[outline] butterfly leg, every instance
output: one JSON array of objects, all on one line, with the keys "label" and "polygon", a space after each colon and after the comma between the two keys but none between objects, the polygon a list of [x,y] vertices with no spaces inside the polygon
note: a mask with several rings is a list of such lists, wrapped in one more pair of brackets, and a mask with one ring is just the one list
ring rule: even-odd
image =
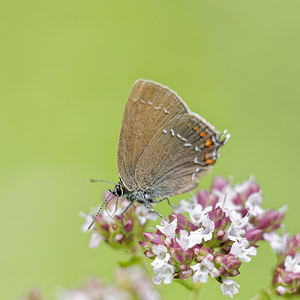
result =
[{"label": "butterfly leg", "polygon": [[163,219],[167,222],[169,223],[169,221],[167,219],[154,209],[152,207],[145,203],[142,204],[148,209],[148,210],[153,212]]},{"label": "butterfly leg", "polygon": [[114,216],[116,212],[118,207],[118,203],[119,197],[117,197],[116,200],[115,206],[115,210],[114,210],[113,214]]},{"label": "butterfly leg", "polygon": [[124,214],[128,209],[129,208],[132,206],[133,202],[132,202],[124,209],[123,210],[121,213],[121,220],[122,226],[122,230],[124,230],[124,225],[123,216]]},{"label": "butterfly leg", "polygon": [[158,201],[152,201],[152,203],[159,203],[165,200],[167,200],[169,205],[173,208],[171,209],[174,209],[174,207],[171,203],[168,197],[165,197],[165,198],[157,200]]},{"label": "butterfly leg", "polygon": [[119,198],[117,197],[116,201],[115,210],[112,214],[110,213],[108,207],[107,209],[107,205],[112,199],[112,198],[107,201],[105,205],[105,210],[108,216],[112,219],[114,219],[114,216],[117,209],[117,205],[118,201]]}]

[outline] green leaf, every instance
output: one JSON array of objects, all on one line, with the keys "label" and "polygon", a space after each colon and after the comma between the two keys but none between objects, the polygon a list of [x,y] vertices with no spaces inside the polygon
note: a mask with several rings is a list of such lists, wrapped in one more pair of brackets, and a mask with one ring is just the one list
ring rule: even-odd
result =
[{"label": "green leaf", "polygon": [[119,266],[124,268],[127,267],[132,266],[130,265],[140,264],[141,259],[139,257],[135,256],[126,261],[120,261],[118,262]]}]

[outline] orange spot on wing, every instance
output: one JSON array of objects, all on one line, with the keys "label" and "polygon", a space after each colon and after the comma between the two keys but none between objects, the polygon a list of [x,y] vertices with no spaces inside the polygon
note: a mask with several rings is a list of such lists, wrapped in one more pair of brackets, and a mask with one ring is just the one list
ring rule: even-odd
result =
[{"label": "orange spot on wing", "polygon": [[209,148],[210,147],[212,146],[212,142],[210,138],[208,138],[205,143],[205,147]]},{"label": "orange spot on wing", "polygon": [[215,161],[214,159],[210,159],[209,156],[209,155],[207,152],[205,155],[205,160],[208,165],[212,165],[216,162]]},{"label": "orange spot on wing", "polygon": [[199,130],[198,129],[198,127],[196,126],[192,129],[195,131]]},{"label": "orange spot on wing", "polygon": [[201,131],[200,133],[200,137],[206,137],[207,136],[206,133],[205,133]]},{"label": "orange spot on wing", "polygon": [[210,165],[212,165],[216,162],[215,161],[214,159],[210,159],[206,160],[206,163]]},{"label": "orange spot on wing", "polygon": [[187,127],[190,128],[193,126],[190,124],[188,124]]}]

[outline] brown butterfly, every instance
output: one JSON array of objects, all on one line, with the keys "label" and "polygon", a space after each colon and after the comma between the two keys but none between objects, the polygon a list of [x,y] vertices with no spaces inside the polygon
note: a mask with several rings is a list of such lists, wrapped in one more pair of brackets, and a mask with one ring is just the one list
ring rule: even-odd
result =
[{"label": "brown butterfly", "polygon": [[[220,136],[218,131],[202,117],[191,111],[185,103],[174,91],[156,82],[145,80],[138,80],[134,84],[126,104],[119,140],[118,151],[118,168],[120,181],[111,192],[115,197],[124,197],[129,201],[129,205],[121,212],[122,216],[129,207],[136,201],[163,218],[164,217],[152,208],[150,204],[161,202],[171,196],[187,192],[197,187],[197,182],[214,164],[219,156],[219,150],[231,136],[224,131]],[[95,217],[94,221],[104,205],[109,199],[106,199]],[[88,227],[90,229],[94,222]]]}]

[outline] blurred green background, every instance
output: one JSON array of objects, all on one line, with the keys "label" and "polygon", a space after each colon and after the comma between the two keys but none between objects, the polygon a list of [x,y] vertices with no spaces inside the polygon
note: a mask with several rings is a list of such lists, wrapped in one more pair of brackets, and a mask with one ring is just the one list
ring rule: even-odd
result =
[{"label": "blurred green background", "polygon": [[[112,186],[105,184],[88,184],[87,178],[95,178],[118,181],[116,161],[118,139],[124,107],[132,85],[137,78],[152,79],[172,88],[184,99],[192,110],[198,113],[221,130],[228,129],[232,137],[221,152],[222,156],[211,174],[201,181],[200,187],[208,188],[214,175],[233,176],[234,182],[241,182],[254,174],[262,189],[265,208],[278,208],[287,203],[289,207],[285,222],[285,230],[294,234],[299,230],[299,160],[300,40],[299,0],[243,1],[239,0],[139,1],[88,1],[68,0],[30,1],[1,1],[0,8],[1,55],[0,60],[0,127],[1,132],[0,179],[0,220],[1,236],[0,259],[0,287],[1,299],[13,299],[24,294],[32,286],[37,286],[50,296],[55,295],[59,287],[69,287],[83,283],[86,275],[95,275],[110,279],[118,260],[128,257],[102,243],[98,249],[87,248],[90,234],[79,231],[83,221],[78,215],[79,210],[87,212],[91,206],[97,206],[101,201],[103,191]],[[258,256],[242,267],[241,275],[234,279],[241,285],[240,292],[234,299],[248,299],[260,289],[268,285],[275,257],[266,245],[259,248]],[[210,282],[201,293],[201,299],[229,298],[222,295],[218,283]],[[168,299],[178,299],[189,294],[184,288],[175,283],[164,287]],[[163,204],[157,209],[167,215],[169,208]],[[172,198],[174,204],[188,195]]]}]

